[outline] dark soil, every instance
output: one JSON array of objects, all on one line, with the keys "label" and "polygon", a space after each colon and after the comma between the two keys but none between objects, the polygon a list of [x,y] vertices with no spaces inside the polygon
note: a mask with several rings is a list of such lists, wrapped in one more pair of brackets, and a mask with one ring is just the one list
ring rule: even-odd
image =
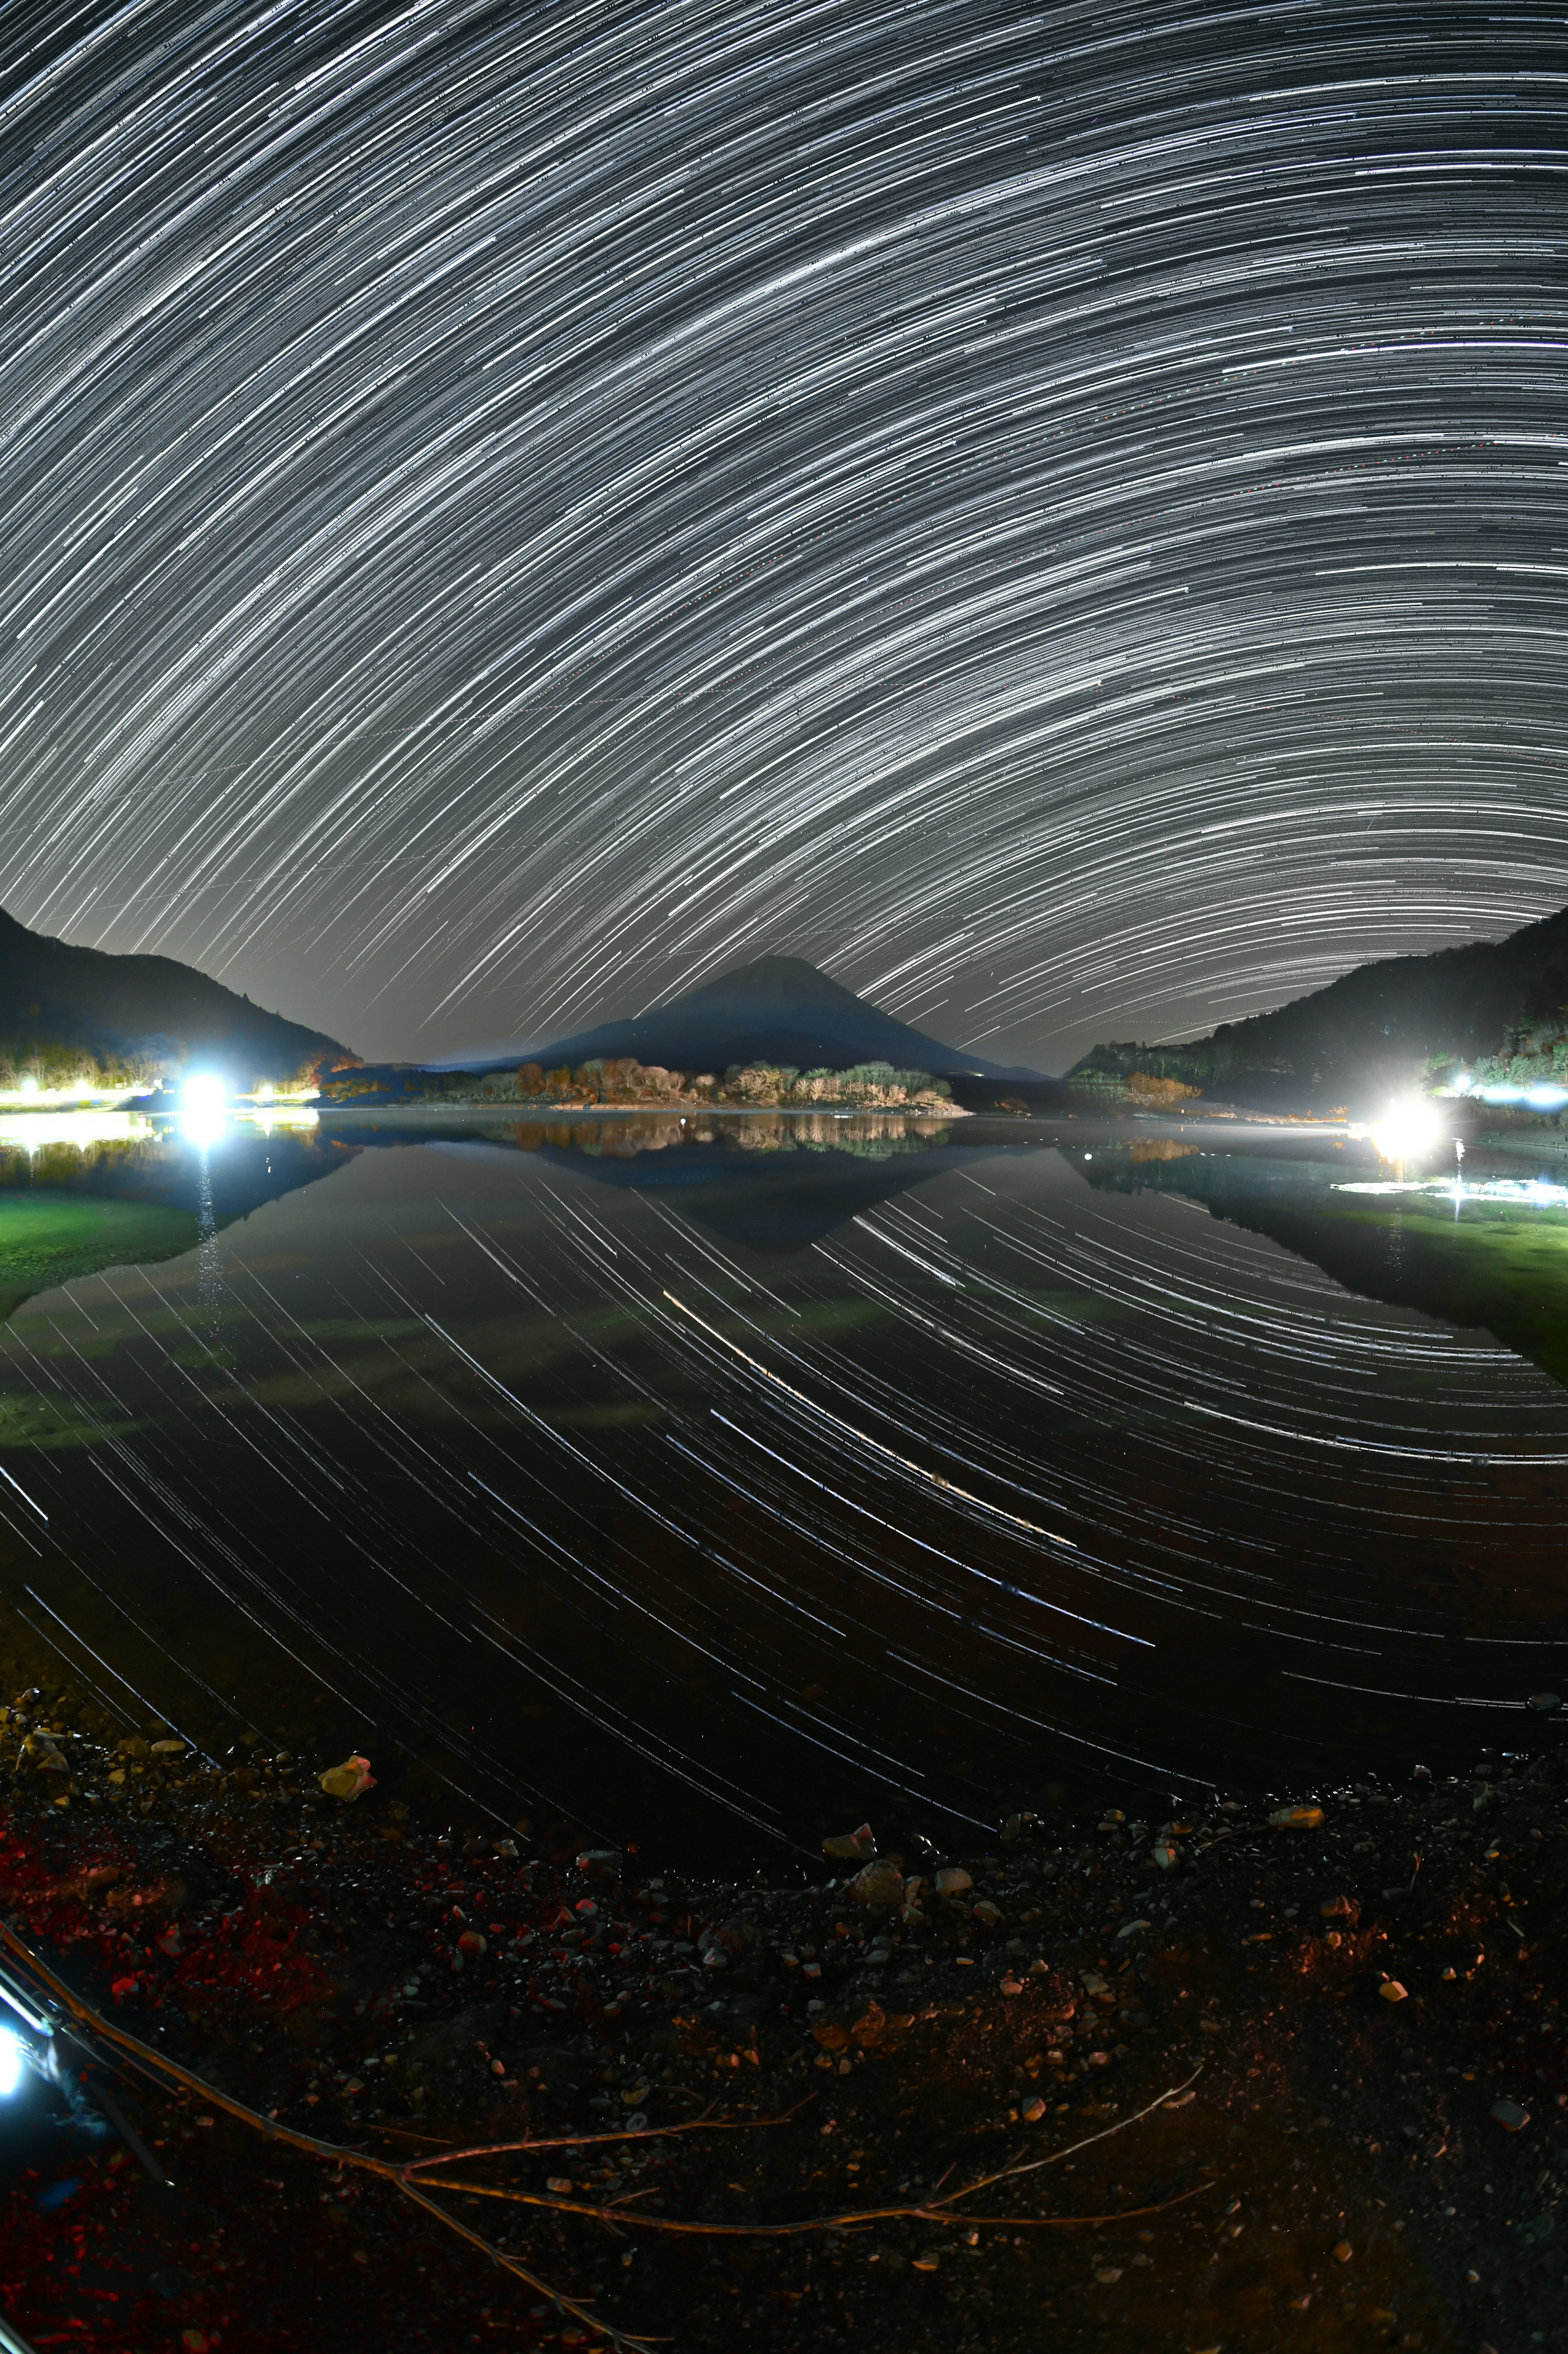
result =
[{"label": "dark soil", "polygon": [[[944,2354],[1130,2347],[1150,2354],[1393,2347],[1518,2354],[1563,2344],[1568,2082],[1562,2002],[1568,1782],[1559,1753],[1483,1760],[1471,1778],[1316,1793],[1320,1822],[1277,1827],[1278,1799],[1221,1805],[1176,1825],[1016,1818],[988,1850],[957,1855],[903,1845],[906,1875],[963,1866],[973,1885],[896,1908],[856,1894],[853,1862],[824,1862],[815,1885],[705,1884],[518,1829],[510,1840],[421,1825],[377,1789],[344,1803],[317,1787],[323,1761],[243,1750],[218,1765],[177,1746],[112,1743],[84,1702],[29,1696],[9,1722],[0,1791],[0,1903],[12,1928],[96,2007],[251,2109],[399,2163],[454,2146],[549,2136],[552,2151],[464,2160],[456,2178],[591,2206],[634,2197],[619,2223],[460,2193],[450,2211],[620,2328],[695,2354],[849,2347]],[[0,2126],[0,2311],[33,2347],[85,2346],[111,2354],[354,2354],[596,2343],[593,2334],[382,2182],[280,2145],[209,2103],[126,2076],[120,2093],[175,2186],[158,2188],[108,2133],[95,2138],[36,2083]],[[791,2237],[673,2237],[630,2217],[752,2224],[920,2205],[1021,2161],[1056,2159],[931,2215],[877,2218]],[[597,2144],[588,2137],[703,2115],[747,2129]]]}]

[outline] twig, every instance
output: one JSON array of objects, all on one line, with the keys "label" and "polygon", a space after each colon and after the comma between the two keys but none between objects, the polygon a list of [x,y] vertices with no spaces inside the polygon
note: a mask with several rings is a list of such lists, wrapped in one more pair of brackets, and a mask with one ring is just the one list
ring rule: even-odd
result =
[{"label": "twig", "polygon": [[948,2195],[945,2204],[971,2194],[994,2183],[1033,2172],[1074,2155],[1135,2125],[1192,2085],[1203,2072],[1204,2062],[1201,2062],[1185,2080],[1167,2089],[1138,2112],[1082,2139],[1036,2159],[1015,2163]]},{"label": "twig", "polygon": [[[644,2354],[661,2340],[629,2335],[549,2285],[442,2207],[412,2178],[426,2169],[465,2159],[668,2137],[700,2131],[747,2130],[786,2122],[816,2097],[811,2093],[776,2117],[744,2120],[703,2116],[675,2126],[515,2140],[497,2145],[454,2147],[400,2163],[298,2131],[250,2108],[103,2017],[44,1964],[4,1922],[0,1922],[0,1939],[69,2012],[151,2073],[166,2078],[274,2140],[389,2181],[405,2196],[580,2324],[603,2337],[617,2354]],[[972,2217],[952,2212],[957,2201],[1074,2155],[1138,2123],[1192,2084],[1203,2071],[1201,2065],[1131,2115],[1035,2160],[1019,2161],[916,2205],[887,2206],[776,2223],[728,2224],[657,2217],[631,2211],[628,2203],[594,2203],[449,2179],[432,2186],[454,2195],[490,2198],[599,2221],[683,2236],[788,2237],[899,2220],[991,2227],[1070,2228],[1129,2220],[1183,2202],[1213,2186],[1207,2181],[1157,2205],[1095,2217]]]},{"label": "twig", "polygon": [[[917,2205],[890,2206],[775,2223],[738,2224],[692,2221],[630,2213],[623,2205],[573,2200],[556,2195],[515,2190],[504,2187],[446,2180],[440,2187],[453,2193],[491,2198],[601,2221],[625,2221],[637,2227],[680,2235],[732,2236],[794,2236],[811,2232],[844,2229],[872,2221],[910,2219],[950,2222],[964,2221],[996,2223],[1007,2219],[969,2218],[949,2212],[955,2202],[987,2188],[1065,2158],[1139,2122],[1190,2085],[1203,2070],[1202,2062],[1190,2076],[1128,2117],[1036,2160],[1012,2165]],[[1036,2217],[1019,2220],[1035,2224],[1070,2224],[1100,2219]],[[406,2173],[439,2160],[414,2160]],[[1208,2183],[1179,2195],[1182,2200],[1198,2194]]]},{"label": "twig", "polygon": [[43,1982],[66,2009],[119,2049],[137,2058],[149,2072],[165,2077],[276,2141],[280,2140],[312,2156],[362,2170],[394,2183],[400,2192],[565,2312],[607,2338],[619,2354],[636,2354],[660,2341],[629,2337],[526,2270],[519,2262],[482,2239],[404,2178],[405,2166],[285,2126],[239,2102],[103,2017],[57,1976],[5,1924],[0,1921],[0,1939]]},{"label": "twig", "polygon": [[412,2129],[393,2125],[379,2119],[367,2120],[373,2130],[392,2134],[444,2147],[457,2148],[457,2145],[445,2137],[437,2137],[419,2133]]},{"label": "twig", "polygon": [[1118,2212],[1089,2216],[1001,2217],[967,2215],[941,2219],[951,2221],[962,2221],[971,2226],[991,2228],[1068,2228],[1121,2222],[1160,2213],[1203,2193],[1214,2186],[1212,2178],[1160,2202]]},{"label": "twig", "polygon": [[406,2196],[547,2299],[562,2312],[607,2338],[619,2354],[643,2354],[643,2350],[664,2341],[623,2334],[614,2323],[597,2316],[561,2291],[551,2287],[505,2252],[439,2206],[419,2189],[405,2181],[399,2185]]},{"label": "twig", "polygon": [[946,2202],[888,2206],[771,2223],[726,2223],[654,2217],[631,2211],[625,2204],[593,2203],[462,2180],[443,2182],[439,2188],[452,2194],[492,2199],[682,2236],[796,2236],[813,2232],[845,2230],[876,2221],[916,2221],[952,2224],[1070,2228],[1132,2220],[1181,2203],[1213,2186],[1208,2180],[1155,2205],[1097,2216],[993,2217],[950,2213]]},{"label": "twig", "polygon": [[699,2118],[666,2126],[633,2128],[593,2134],[565,2135],[547,2138],[532,2138],[494,2145],[452,2147],[448,2153],[410,2160],[406,2170],[410,2173],[423,2168],[481,2157],[562,2147],[579,2148],[604,2143],[668,2137],[697,2131],[747,2130],[786,2122],[818,2095],[810,2092],[789,2109],[774,2116],[752,2119],[712,2118],[711,2108]]}]

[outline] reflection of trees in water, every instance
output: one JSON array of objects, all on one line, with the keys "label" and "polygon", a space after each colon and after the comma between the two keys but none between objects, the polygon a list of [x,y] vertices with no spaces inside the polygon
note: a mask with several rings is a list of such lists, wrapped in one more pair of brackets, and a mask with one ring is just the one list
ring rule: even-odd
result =
[{"label": "reflection of trees in water", "polygon": [[1152,1139],[1134,1142],[1128,1149],[1128,1158],[1133,1164],[1143,1164],[1174,1161],[1194,1156],[1199,1149],[1192,1144],[1169,1139]]},{"label": "reflection of trees in water", "polygon": [[949,1129],[940,1122],[895,1114],[868,1113],[849,1118],[781,1113],[726,1120],[721,1118],[685,1122],[665,1116],[518,1122],[510,1132],[519,1149],[534,1152],[546,1146],[577,1150],[597,1158],[634,1159],[642,1153],[694,1145],[726,1144],[747,1152],[833,1151],[873,1161],[927,1150],[949,1141]]},{"label": "reflection of trees in water", "polygon": [[164,1155],[160,1139],[151,1136],[97,1139],[82,1142],[69,1139],[56,1139],[33,1147],[16,1145],[0,1147],[0,1187],[72,1184],[97,1171],[126,1171],[156,1165]]}]

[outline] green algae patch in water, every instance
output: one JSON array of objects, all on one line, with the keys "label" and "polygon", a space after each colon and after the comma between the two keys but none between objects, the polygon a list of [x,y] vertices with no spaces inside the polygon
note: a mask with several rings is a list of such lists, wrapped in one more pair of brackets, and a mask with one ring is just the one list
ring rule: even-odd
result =
[{"label": "green algae patch in water", "polygon": [[[1452,1186],[1440,1190],[1339,1191],[1348,1199],[1337,1216],[1366,1233],[1379,1257],[1379,1280],[1370,1281],[1371,1268],[1361,1277],[1363,1287],[1462,1327],[1485,1330],[1568,1386],[1568,1204],[1527,1197],[1490,1199],[1467,1190],[1457,1204]],[[1346,1262],[1340,1258],[1330,1271],[1347,1280]]]},{"label": "green algae patch in water", "polygon": [[196,1248],[200,1237],[196,1214],[178,1206],[67,1193],[50,1189],[26,1193],[0,1193],[0,1320],[10,1317],[25,1300],[39,1292],[110,1267],[164,1261]]}]

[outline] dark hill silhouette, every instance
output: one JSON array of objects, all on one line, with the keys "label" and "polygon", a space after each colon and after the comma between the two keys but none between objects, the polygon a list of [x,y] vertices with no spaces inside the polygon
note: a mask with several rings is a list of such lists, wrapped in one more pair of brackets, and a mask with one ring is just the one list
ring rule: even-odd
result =
[{"label": "dark hill silhouette", "polygon": [[[534,1059],[547,1066],[577,1066],[592,1058],[632,1057],[645,1065],[720,1076],[727,1067],[755,1063],[784,1064],[800,1068],[842,1068],[876,1060],[943,1076],[1035,1079],[1040,1075],[1005,1068],[963,1050],[950,1047],[879,1010],[798,957],[766,956],[686,991],[656,1012],[517,1048],[504,1060]],[[489,1057],[490,1067],[503,1067],[502,1057]]]},{"label": "dark hill silhouette", "polygon": [[1362,965],[1319,991],[1263,1015],[1217,1027],[1207,1038],[1179,1045],[1098,1044],[1068,1073],[1068,1079],[1101,1073],[1124,1076],[1136,1069],[1197,1084],[1214,1095],[1254,1105],[1323,1108],[1341,1101],[1355,1109],[1383,1099],[1391,1088],[1409,1085],[1432,1057],[1446,1054],[1463,1064],[1526,1036],[1533,1040],[1568,1033],[1568,908],[1500,939]]},{"label": "dark hill silhouette", "polygon": [[285,1080],[319,1056],[352,1063],[352,1052],[323,1034],[265,1011],[190,966],[156,955],[117,955],[80,947],[33,931],[0,909],[0,1044],[19,1056],[31,1046],[64,1046],[112,1065],[123,1058],[181,1066],[196,1059],[227,1073],[237,1085]]}]

